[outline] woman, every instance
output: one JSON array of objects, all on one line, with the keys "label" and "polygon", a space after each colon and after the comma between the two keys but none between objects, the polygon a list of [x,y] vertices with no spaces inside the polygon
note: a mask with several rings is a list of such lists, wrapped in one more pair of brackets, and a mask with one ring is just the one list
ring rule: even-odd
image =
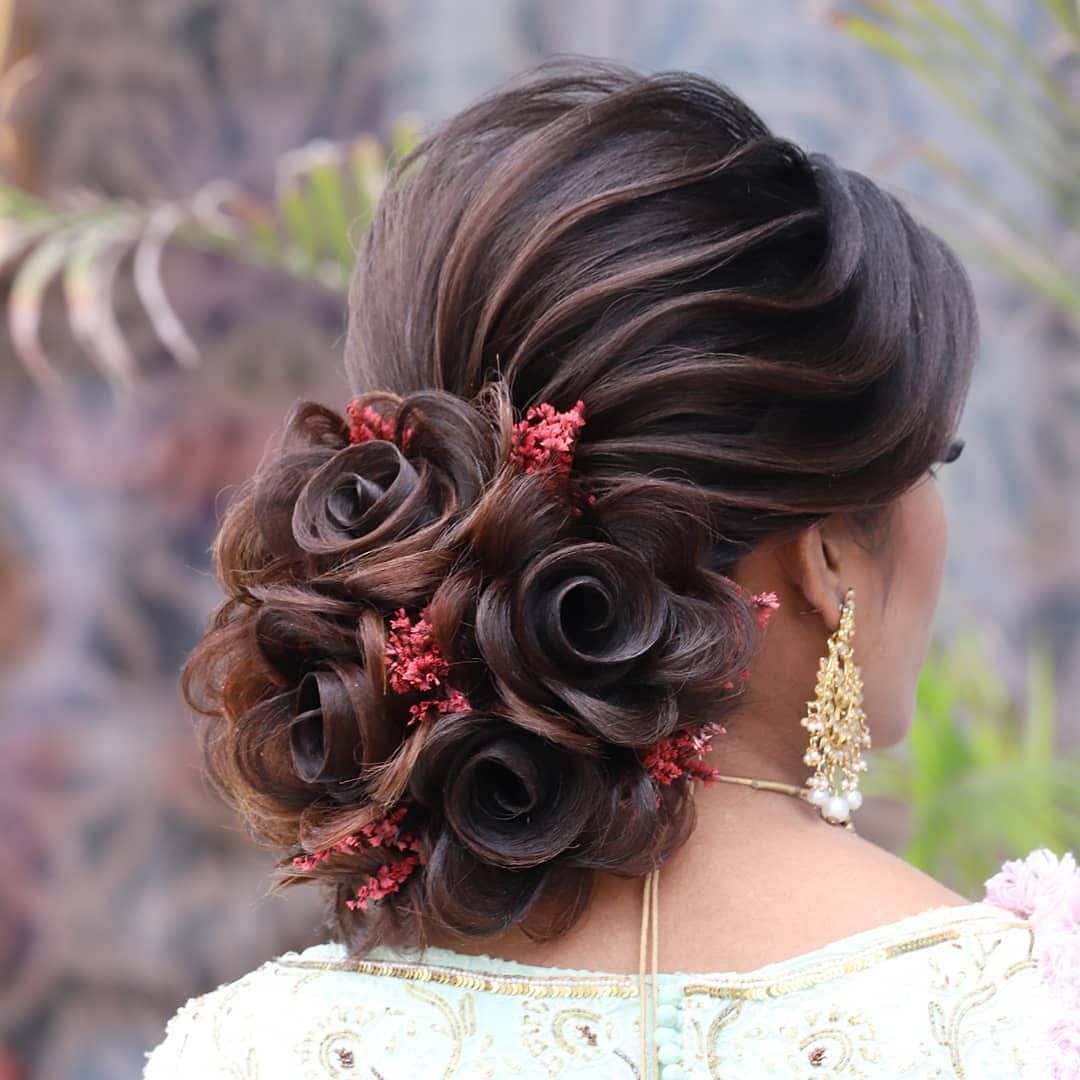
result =
[{"label": "woman", "polygon": [[593,62],[547,70],[466,110],[420,147],[393,179],[357,261],[346,362],[355,397],[344,412],[306,404],[225,517],[215,554],[227,597],[186,669],[186,696],[202,714],[209,771],[258,837],[283,852],[286,881],[321,881],[331,899],[336,943],[284,957],[182,1009],[145,1075],[299,1077],[1075,1076],[1077,1072],[1076,868],[1044,853],[994,879],[991,902],[969,902],[862,839],[853,828],[866,747],[896,744],[908,727],[940,587],[946,527],[933,473],[960,453],[955,437],[976,346],[970,287],[952,252],[869,180],[778,138],[732,93],[689,74],[646,78]]}]

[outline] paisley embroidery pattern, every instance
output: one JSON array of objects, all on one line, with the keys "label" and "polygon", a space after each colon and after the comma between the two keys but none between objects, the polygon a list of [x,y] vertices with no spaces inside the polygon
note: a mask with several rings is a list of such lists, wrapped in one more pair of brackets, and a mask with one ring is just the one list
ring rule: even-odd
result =
[{"label": "paisley embroidery pattern", "polygon": [[[364,1077],[368,1080],[447,1080],[478,1076],[557,1080],[638,1077],[636,977],[557,971],[431,949],[425,962],[389,953],[352,963],[338,946],[322,946],[278,959],[240,982],[194,1001],[178,1014],[147,1068],[146,1080],[226,1076],[257,1080]],[[695,1078],[793,1076],[813,1078],[1032,1078],[1045,1076],[1048,1046],[1037,992],[1040,974],[1032,958],[1032,925],[982,904],[931,912],[744,976],[662,976],[664,994],[680,998],[684,1075]]]}]

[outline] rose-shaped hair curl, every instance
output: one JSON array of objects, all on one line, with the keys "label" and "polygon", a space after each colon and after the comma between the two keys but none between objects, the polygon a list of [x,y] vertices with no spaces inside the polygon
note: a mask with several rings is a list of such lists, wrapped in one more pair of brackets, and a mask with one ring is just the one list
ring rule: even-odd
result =
[{"label": "rose-shaped hair curl", "polygon": [[424,807],[441,810],[458,841],[484,863],[511,868],[534,867],[555,859],[573,844],[589,819],[598,775],[595,763],[583,753],[571,752],[501,718],[468,714],[445,717],[435,725],[414,765],[409,792]]},{"label": "rose-shaped hair curl", "polygon": [[336,664],[331,668],[306,673],[298,684],[250,707],[237,721],[236,762],[254,784],[295,805],[306,805],[315,793],[327,796],[337,803],[353,803],[362,795],[365,770],[393,755],[401,740],[400,729],[385,722],[380,696],[365,672],[354,664]]},{"label": "rose-shaped hair curl", "polygon": [[603,687],[618,681],[655,648],[668,629],[668,611],[665,598],[649,579],[646,567],[633,553],[603,543],[584,543],[548,553],[531,565],[515,586],[514,629],[528,644],[545,676],[571,670],[578,685]]},{"label": "rose-shaped hair curl", "polygon": [[357,739],[355,720],[349,698],[339,679],[333,672],[308,672],[297,689],[297,714],[290,726],[290,744],[296,775],[306,783],[355,780],[359,769],[355,754]]},{"label": "rose-shaped hair curl", "polygon": [[361,553],[405,536],[437,521],[447,498],[446,490],[429,466],[422,463],[419,471],[392,442],[376,440],[342,448],[313,473],[299,493],[292,518],[292,532],[300,549],[316,555]]},{"label": "rose-shaped hair curl", "polygon": [[267,470],[256,476],[253,491],[254,516],[263,542],[272,555],[279,558],[291,558],[300,554],[302,550],[295,540],[292,523],[297,497],[315,471],[334,457],[335,450],[327,448],[308,448],[284,454],[274,469]]},{"label": "rose-shaped hair curl", "polygon": [[602,542],[569,542],[545,553],[527,567],[515,583],[494,583],[479,600],[476,616],[476,642],[494,677],[518,698],[567,710],[587,729],[607,741],[623,745],[643,745],[667,734],[677,720],[670,692],[656,668],[671,631],[670,596],[648,567],[632,553]]},{"label": "rose-shaped hair curl", "polygon": [[500,431],[509,423],[510,408],[505,389],[492,387],[474,403],[443,391],[420,391],[403,400],[396,416],[397,432],[410,431],[409,454],[421,460],[437,462],[453,496],[453,510],[468,507],[476,500],[502,460]]}]

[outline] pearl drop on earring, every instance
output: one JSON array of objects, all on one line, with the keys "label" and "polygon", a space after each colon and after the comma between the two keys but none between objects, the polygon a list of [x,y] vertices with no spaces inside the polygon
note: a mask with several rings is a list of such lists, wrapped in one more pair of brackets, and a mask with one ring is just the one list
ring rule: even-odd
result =
[{"label": "pearl drop on earring", "polygon": [[846,823],[850,818],[850,808],[848,800],[844,795],[834,795],[829,798],[823,811],[823,815],[829,822],[839,824]]}]

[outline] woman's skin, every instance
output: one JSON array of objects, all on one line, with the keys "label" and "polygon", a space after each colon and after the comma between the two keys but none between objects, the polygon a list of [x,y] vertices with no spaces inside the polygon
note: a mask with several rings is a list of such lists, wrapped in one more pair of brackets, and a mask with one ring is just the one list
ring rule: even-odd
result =
[{"label": "woman's skin", "polygon": [[[724,721],[729,733],[716,739],[713,761],[723,773],[803,784],[809,771],[802,761],[808,737],[800,724],[829,635],[838,626],[840,605],[849,586],[856,590],[855,656],[865,679],[865,706],[875,747],[894,745],[904,737],[912,720],[919,671],[925,659],[940,590],[947,534],[943,505],[936,484],[929,478],[897,500],[887,519],[870,536],[846,517],[833,517],[788,541],[762,546],[738,564],[733,575],[748,591],[775,591],[782,602],[757,653],[744,703]],[[696,791],[697,825],[686,845],[664,866],[660,874],[659,969],[698,972],[745,971],[793,957],[845,937],[939,906],[965,904],[967,900],[852,832],[826,824],[814,807],[788,796],[720,783]],[[432,942],[534,964],[622,972],[637,971],[641,915],[642,881],[601,875],[585,918],[563,938],[534,944],[520,931],[480,942]]]}]

